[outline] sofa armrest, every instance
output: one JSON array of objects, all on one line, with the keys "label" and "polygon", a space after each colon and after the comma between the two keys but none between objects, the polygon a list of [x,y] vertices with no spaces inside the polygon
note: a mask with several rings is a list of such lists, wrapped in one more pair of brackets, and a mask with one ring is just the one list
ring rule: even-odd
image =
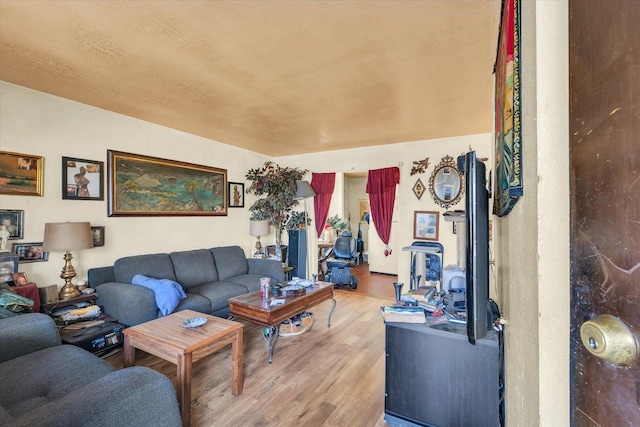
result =
[{"label": "sofa armrest", "polygon": [[113,372],[90,383],[61,398],[49,402],[13,420],[11,426],[32,426],[36,425],[59,426],[77,425],[86,426],[144,426],[155,427],[159,426],[174,427],[181,427],[181,419],[175,391],[170,379],[148,367],[132,367]]},{"label": "sofa armrest", "polygon": [[128,326],[132,326],[152,320],[156,318],[158,314],[154,291],[145,287],[131,284],[115,282],[109,282],[97,286],[96,291],[99,296],[95,303],[102,307],[104,314],[115,317],[119,322]]},{"label": "sofa armrest", "polygon": [[283,283],[285,280],[282,264],[280,261],[269,259],[249,258],[248,260],[249,274],[257,274],[272,277],[276,279],[278,283]]},{"label": "sofa armrest", "polygon": [[7,318],[0,320],[0,357],[0,363],[27,354],[50,347],[61,345],[61,339],[54,321],[51,317],[41,313],[28,313]]}]

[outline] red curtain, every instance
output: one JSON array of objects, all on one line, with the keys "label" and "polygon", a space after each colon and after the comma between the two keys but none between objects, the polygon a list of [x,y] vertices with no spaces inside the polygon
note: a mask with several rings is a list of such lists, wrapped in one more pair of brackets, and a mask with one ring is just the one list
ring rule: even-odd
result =
[{"label": "red curtain", "polygon": [[392,218],[395,200],[396,186],[400,181],[400,171],[398,167],[392,167],[383,169],[371,170],[368,173],[368,178],[366,187],[366,191],[369,195],[372,221],[379,236],[385,245],[385,256],[391,255],[391,249],[388,245],[390,237]]},{"label": "red curtain", "polygon": [[331,198],[334,191],[335,183],[335,172],[328,173],[312,173],[312,177],[311,186],[316,194],[314,198],[314,212],[316,223],[315,225],[318,237],[322,234],[328,214]]}]

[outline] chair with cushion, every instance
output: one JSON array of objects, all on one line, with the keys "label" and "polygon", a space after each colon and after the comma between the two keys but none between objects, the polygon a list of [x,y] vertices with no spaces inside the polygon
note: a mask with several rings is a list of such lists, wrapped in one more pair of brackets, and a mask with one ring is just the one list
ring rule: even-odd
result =
[{"label": "chair with cushion", "polygon": [[353,290],[357,287],[357,277],[351,273],[351,268],[358,266],[358,257],[356,254],[357,244],[350,231],[343,231],[340,237],[336,239],[332,250],[326,260],[328,270],[324,280],[339,286],[346,285],[350,285]]}]

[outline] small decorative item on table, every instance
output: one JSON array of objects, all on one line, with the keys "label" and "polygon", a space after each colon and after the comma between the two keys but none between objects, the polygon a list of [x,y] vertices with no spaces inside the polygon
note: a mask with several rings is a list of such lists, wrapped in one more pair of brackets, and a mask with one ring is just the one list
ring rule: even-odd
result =
[{"label": "small decorative item on table", "polygon": [[207,321],[208,319],[204,317],[194,317],[186,319],[182,322],[183,326],[187,328],[195,328],[203,325],[208,322]]},{"label": "small decorative item on table", "polygon": [[306,294],[306,288],[301,285],[297,285],[293,284],[295,285],[290,285],[282,288],[282,295],[286,297],[287,296],[295,296],[302,295]]}]

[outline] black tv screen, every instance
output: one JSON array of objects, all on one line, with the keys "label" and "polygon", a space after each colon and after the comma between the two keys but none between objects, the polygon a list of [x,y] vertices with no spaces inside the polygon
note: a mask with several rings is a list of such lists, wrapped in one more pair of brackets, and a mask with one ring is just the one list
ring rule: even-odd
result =
[{"label": "black tv screen", "polygon": [[465,265],[466,283],[467,334],[469,342],[473,344],[487,334],[488,326],[489,280],[489,214],[488,191],[486,185],[486,168],[483,162],[476,157],[475,150],[464,154],[464,167],[465,183],[466,261]]}]

